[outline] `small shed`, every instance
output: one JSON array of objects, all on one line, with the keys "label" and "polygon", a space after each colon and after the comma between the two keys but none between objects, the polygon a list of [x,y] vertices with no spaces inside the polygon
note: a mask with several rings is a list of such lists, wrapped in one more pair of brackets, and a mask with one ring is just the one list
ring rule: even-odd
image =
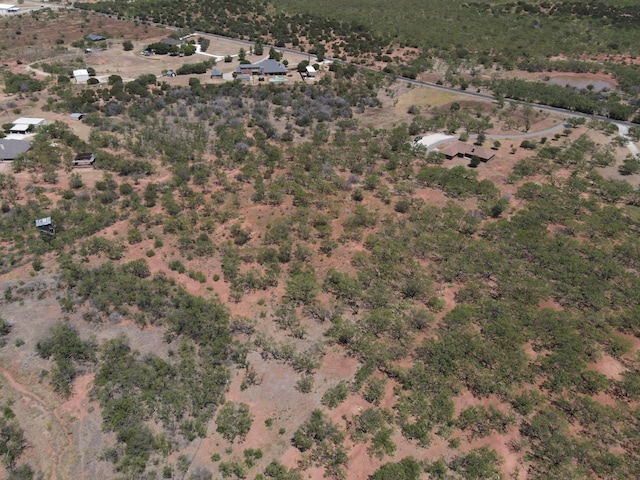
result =
[{"label": "small shed", "polygon": [[72,113],[71,115],[70,113],[70,118],[74,120],[81,120],[84,118],[84,114],[82,113]]},{"label": "small shed", "polygon": [[176,73],[172,70],[168,70],[165,74],[167,77],[176,77]]},{"label": "small shed", "polygon": [[316,75],[316,70],[313,66],[309,65],[307,65],[306,68],[306,77],[309,78],[314,78]]},{"label": "small shed", "polygon": [[96,159],[95,153],[79,153],[74,156],[72,163],[74,167],[88,167],[93,165]]},{"label": "small shed", "polygon": [[210,74],[210,78],[222,78],[223,76],[223,74],[221,70],[217,68],[215,68],[211,70]]},{"label": "small shed", "polygon": [[90,76],[87,69],[78,69],[73,71],[73,75],[77,83],[86,83],[90,77]]},{"label": "small shed", "polygon": [[102,41],[106,40],[106,37],[102,35],[93,33],[91,33],[85,36],[86,39],[93,42]]},{"label": "small shed", "polygon": [[51,235],[55,235],[55,228],[52,222],[51,217],[44,217],[46,218],[37,219],[35,222],[36,228],[42,233]]}]

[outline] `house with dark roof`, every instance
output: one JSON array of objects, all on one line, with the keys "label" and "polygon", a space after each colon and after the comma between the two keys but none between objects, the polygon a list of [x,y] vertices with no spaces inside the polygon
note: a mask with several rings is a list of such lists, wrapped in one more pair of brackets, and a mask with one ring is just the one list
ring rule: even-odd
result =
[{"label": "house with dark roof", "polygon": [[32,142],[22,140],[10,139],[0,139],[0,161],[12,161],[27,152],[31,148]]},{"label": "house with dark roof", "polygon": [[169,37],[162,39],[160,43],[171,46],[175,46],[177,47],[181,45],[182,43],[182,41]]},{"label": "house with dark roof", "polygon": [[460,141],[458,141],[440,150],[440,152],[446,156],[449,160],[455,157],[464,157],[471,158],[476,157],[485,163],[495,157],[495,152],[491,150],[480,146],[470,145]]},{"label": "house with dark roof", "polygon": [[287,67],[283,64],[274,59],[266,59],[255,64],[241,64],[236,69],[237,74],[266,75],[286,75],[288,71]]}]

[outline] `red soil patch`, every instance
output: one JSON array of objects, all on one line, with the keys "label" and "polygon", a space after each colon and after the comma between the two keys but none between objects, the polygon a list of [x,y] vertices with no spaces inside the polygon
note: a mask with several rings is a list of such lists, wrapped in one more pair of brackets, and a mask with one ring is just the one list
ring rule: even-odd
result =
[{"label": "red soil patch", "polygon": [[622,373],[626,371],[626,369],[619,361],[607,354],[603,354],[601,359],[594,363],[590,364],[587,368],[589,370],[595,371],[604,375],[609,379],[618,380],[622,380]]},{"label": "red soil patch", "polygon": [[66,417],[69,416],[75,419],[81,419],[88,415],[88,407],[90,402],[89,393],[93,385],[94,374],[86,374],[78,377],[74,380],[72,388],[72,396],[65,400],[58,410],[61,415]]}]

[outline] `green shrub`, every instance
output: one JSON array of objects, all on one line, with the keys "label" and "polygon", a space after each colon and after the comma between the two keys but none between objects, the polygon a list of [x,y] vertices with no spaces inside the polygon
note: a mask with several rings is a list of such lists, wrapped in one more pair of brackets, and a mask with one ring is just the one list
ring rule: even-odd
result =
[{"label": "green shrub", "polygon": [[345,381],[341,381],[336,385],[328,389],[322,397],[321,403],[331,409],[336,407],[345,400],[349,392],[350,388],[349,382]]},{"label": "green shrub", "polygon": [[138,229],[134,228],[130,228],[127,233],[127,239],[129,244],[136,244],[142,242],[143,239],[142,234]]},{"label": "green shrub", "polygon": [[186,269],[182,262],[181,261],[176,259],[169,262],[168,266],[170,270],[183,274],[185,273]]},{"label": "green shrub", "polygon": [[227,440],[231,442],[238,438],[243,441],[252,426],[252,416],[249,409],[249,406],[243,403],[226,402],[219,410],[216,420],[216,431],[222,435]]}]

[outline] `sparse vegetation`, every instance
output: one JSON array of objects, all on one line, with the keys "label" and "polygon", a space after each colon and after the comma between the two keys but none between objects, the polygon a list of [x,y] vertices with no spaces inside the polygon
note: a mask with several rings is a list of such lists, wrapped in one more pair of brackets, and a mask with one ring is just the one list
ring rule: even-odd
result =
[{"label": "sparse vegetation", "polygon": [[[106,478],[242,478],[300,480],[320,467],[328,478],[350,478],[353,458],[362,453],[377,460],[359,465],[372,480],[432,478],[617,478],[638,478],[637,414],[640,391],[638,351],[640,288],[638,161],[616,123],[599,118],[565,117],[507,99],[541,102],[616,119],[637,119],[637,67],[620,59],[635,55],[634,7],[625,0],[606,6],[593,4],[433,5],[429,15],[457,41],[445,44],[429,29],[413,30],[425,6],[404,10],[402,1],[387,20],[352,18],[347,4],[334,5],[338,20],[311,14],[317,5],[210,2],[174,4],[163,0],[151,6],[142,2],[75,4],[86,11],[43,10],[4,19],[2,51],[15,56],[10,34],[24,41],[34,24],[54,15],[85,16],[83,30],[100,32],[96,21],[125,23],[130,29],[109,49],[59,30],[42,49],[60,49],[58,57],[34,64],[35,48],[5,62],[27,63],[52,75],[48,81],[38,74],[3,74],[8,115],[84,113],[83,121],[53,121],[34,131],[31,149],[0,173],[0,343],[5,387],[1,388],[0,447],[9,478],[31,478],[49,472],[80,477],[93,469]],[[260,61],[266,44],[270,55],[304,74],[309,63],[317,67],[316,80],[287,77],[287,82],[210,81],[202,76],[214,63],[180,58],[195,53],[194,29],[241,35],[248,41],[221,52],[213,36],[196,39],[202,48],[226,56],[225,74],[241,62]],[[554,74],[552,70],[615,76],[620,87],[605,92],[521,81],[515,69]],[[134,74],[121,70],[93,88],[69,82],[69,71],[115,52],[144,66]],[[452,159],[416,144],[429,131],[494,148],[487,163],[479,155]],[[425,70],[462,90],[496,93],[494,101],[423,90],[392,79],[397,74],[418,79]],[[184,40],[180,48],[151,43],[162,58],[145,58],[132,47],[158,41],[163,31],[147,35],[150,21],[174,25],[171,37]],[[96,152],[95,169],[76,169],[70,160],[79,152]],[[159,78],[151,65],[164,62],[191,78]],[[300,452],[294,468],[278,456],[290,443]],[[56,234],[39,233],[33,220],[51,216]],[[570,30],[575,41],[559,50],[557,36]],[[432,444],[446,453],[427,460],[424,453]],[[90,8],[133,21],[92,15]],[[410,10],[400,29],[386,30]],[[67,459],[82,456],[82,473]],[[630,127],[628,137],[638,140],[638,127]],[[30,401],[12,404],[17,392]],[[324,56],[345,60],[323,65]],[[92,45],[93,51],[61,50]],[[27,412],[35,407],[48,422]],[[282,47],[300,48],[298,57]]]}]

